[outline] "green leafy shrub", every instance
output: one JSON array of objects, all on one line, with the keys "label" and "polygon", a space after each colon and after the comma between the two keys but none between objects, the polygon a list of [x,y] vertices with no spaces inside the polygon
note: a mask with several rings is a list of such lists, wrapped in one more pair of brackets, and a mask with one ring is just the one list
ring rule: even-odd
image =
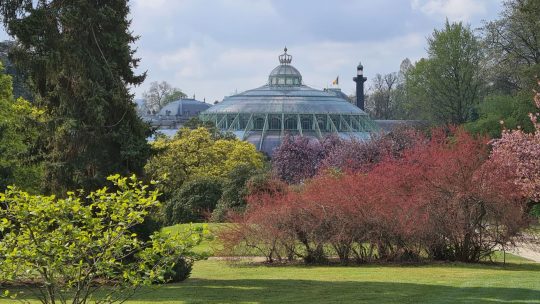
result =
[{"label": "green leafy shrub", "polygon": [[246,198],[248,194],[248,181],[254,176],[264,171],[253,165],[247,164],[239,164],[230,171],[225,180],[223,186],[223,193],[212,215],[211,221],[220,222],[224,221],[229,210],[238,211],[242,211],[246,205]]},{"label": "green leafy shrub", "polygon": [[166,272],[164,278],[166,282],[171,283],[175,283],[183,281],[188,278],[191,274],[193,264],[193,260],[188,260],[182,257],[179,257],[172,268]]},{"label": "green leafy shrub", "polygon": [[[472,133],[487,135],[493,138],[500,138],[503,127],[513,129],[520,128],[527,132],[533,131],[533,126],[529,118],[528,113],[535,113],[534,105],[530,101],[530,97],[526,96],[493,95],[487,97],[482,103],[478,105],[477,110],[479,117],[477,120],[465,124],[465,128]],[[501,125],[502,120],[505,126]]]},{"label": "green leafy shrub", "polygon": [[206,215],[213,211],[222,195],[222,182],[220,178],[206,177],[198,177],[184,184],[178,191],[174,192],[170,200],[168,201],[164,211],[165,222],[170,225],[188,222],[197,222],[204,221]]},{"label": "green leafy shrub", "polygon": [[40,301],[44,303],[54,303],[71,297],[74,304],[88,303],[95,292],[106,303],[122,302],[140,287],[159,282],[165,282],[168,274],[172,273],[176,263],[175,279],[185,278],[190,273],[178,261],[183,258],[186,266],[202,256],[193,253],[192,248],[199,243],[207,232],[205,227],[196,228],[191,227],[182,233],[170,236],[155,231],[146,241],[131,229],[139,225],[160,206],[157,190],[151,190],[134,176],[127,178],[116,175],[108,178],[114,185],[110,188],[103,188],[85,195],[82,191],[66,193],[66,199],[53,196],[30,195],[11,186],[0,196],[0,233],[3,237],[0,242],[0,282],[14,284],[30,280],[36,282]]}]

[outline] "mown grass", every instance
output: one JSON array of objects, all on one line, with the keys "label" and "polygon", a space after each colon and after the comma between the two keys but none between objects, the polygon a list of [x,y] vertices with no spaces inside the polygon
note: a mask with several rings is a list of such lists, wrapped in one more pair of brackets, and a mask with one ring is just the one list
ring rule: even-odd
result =
[{"label": "mown grass", "polygon": [[143,290],[127,303],[135,304],[148,303],[173,304],[190,303],[389,303],[540,303],[540,265],[507,254],[507,264],[484,264],[434,263],[426,265],[369,265],[353,267],[339,266],[282,266],[252,265],[244,263],[233,264],[215,260],[200,261],[195,264],[192,277],[181,283],[165,285],[154,290],[150,289]]},{"label": "mown grass", "polygon": [[[506,264],[502,265],[503,253],[497,253],[491,258],[495,263],[466,264],[460,263],[437,263],[404,265],[388,264],[375,264],[356,266],[341,266],[269,265],[240,262],[233,263],[214,259],[196,262],[191,277],[185,282],[144,289],[126,303],[132,304],[153,303],[167,304],[222,303],[400,303],[478,303],[482,304],[495,303],[540,303],[540,265],[506,253]],[[211,253],[220,246],[219,240],[213,239],[204,242],[196,248],[197,251]],[[163,229],[168,233],[177,233],[185,229],[187,225],[178,225]],[[210,231],[219,231],[225,224],[209,224]],[[13,302],[0,299],[1,304]],[[39,303],[31,298],[31,303]]]}]

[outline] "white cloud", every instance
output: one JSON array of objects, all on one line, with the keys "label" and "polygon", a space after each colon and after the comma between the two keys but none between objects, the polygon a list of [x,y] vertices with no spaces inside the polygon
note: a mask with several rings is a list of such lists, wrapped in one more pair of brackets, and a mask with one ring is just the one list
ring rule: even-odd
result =
[{"label": "white cloud", "polygon": [[139,72],[148,71],[148,78],[142,86],[133,89],[138,97],[154,81],[166,81],[201,99],[205,97],[207,101],[221,100],[224,96],[254,88],[266,83],[268,74],[278,63],[277,57],[286,44],[293,57],[293,64],[302,73],[305,83],[316,88],[324,88],[339,74],[342,89],[346,94],[354,91],[353,77],[359,60],[364,64],[366,76],[371,79],[377,73],[386,73],[397,71],[402,60],[407,57],[414,61],[425,55],[426,37],[447,15],[451,20],[462,19],[473,24],[495,12],[495,0],[358,0],[338,1],[310,0],[297,1],[277,0],[132,0],[133,31],[142,37],[136,44],[138,48],[136,56],[142,59]]},{"label": "white cloud", "polygon": [[486,14],[487,10],[488,0],[412,0],[411,5],[414,10],[418,10],[429,16],[436,17],[446,17],[452,21],[468,21],[474,16]]},{"label": "white cloud", "polygon": [[[218,100],[237,91],[239,92],[257,87],[265,84],[270,71],[279,64],[277,56],[282,53],[281,46],[273,48],[251,48],[225,45],[209,38],[205,38],[171,51],[141,53],[143,69],[149,69],[147,82],[166,80],[174,86],[187,90],[188,95],[196,94],[201,100],[205,97],[208,102]],[[408,57],[413,61],[418,59],[423,55],[424,35],[420,33],[412,33],[401,37],[369,42],[340,42],[326,41],[286,46],[293,57],[293,64],[302,73],[304,82],[308,85],[319,89],[327,86],[339,74],[343,91],[348,94],[354,92],[354,85],[352,78],[356,72],[356,66],[360,60],[364,64],[366,76],[371,79],[376,73],[386,73],[397,71],[402,59]],[[144,88],[137,88],[136,92],[140,95]]]}]

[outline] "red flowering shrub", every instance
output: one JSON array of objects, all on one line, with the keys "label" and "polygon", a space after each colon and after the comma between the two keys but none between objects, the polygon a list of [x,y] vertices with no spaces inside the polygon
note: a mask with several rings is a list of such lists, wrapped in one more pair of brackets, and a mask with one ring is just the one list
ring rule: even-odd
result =
[{"label": "red flowering shrub", "polygon": [[430,140],[423,139],[399,151],[399,155],[386,157],[368,171],[344,172],[329,171],[287,191],[260,191],[250,196],[247,211],[236,219],[238,226],[222,233],[227,248],[249,247],[256,248],[266,256],[267,260],[301,258],[307,263],[322,263],[332,256],[337,256],[342,263],[378,260],[414,260],[424,257],[438,259],[466,261],[477,261],[491,253],[496,246],[510,242],[527,223],[519,191],[515,191],[514,174],[492,162],[485,162],[489,155],[486,138],[474,138],[460,128],[448,136],[440,130],[435,130]]},{"label": "red flowering shrub", "polygon": [[476,261],[490,254],[497,245],[505,244],[527,224],[523,211],[521,196],[511,181],[511,175],[497,167],[485,162],[488,157],[487,138],[476,139],[459,128],[452,137],[447,137],[440,131],[434,133],[429,145],[424,148],[410,150],[404,158],[405,166],[419,168],[419,175],[415,178],[417,182],[414,190],[423,195],[418,202],[424,209],[427,220],[424,243],[429,254],[436,259],[445,259],[465,261]]}]

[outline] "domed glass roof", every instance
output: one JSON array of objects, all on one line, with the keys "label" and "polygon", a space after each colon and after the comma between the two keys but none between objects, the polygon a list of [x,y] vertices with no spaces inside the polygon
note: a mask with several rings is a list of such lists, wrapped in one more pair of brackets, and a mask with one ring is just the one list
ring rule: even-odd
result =
[{"label": "domed glass roof", "polygon": [[331,113],[366,115],[366,113],[339,95],[332,92],[322,91],[314,89],[305,85],[287,86],[281,86],[265,85],[261,87],[243,92],[239,94],[227,97],[221,102],[204,112],[204,114],[215,113],[288,113],[293,114],[318,113],[322,114]]},{"label": "domed glass roof", "polygon": [[272,70],[269,76],[268,85],[275,86],[296,86],[302,84],[302,77],[299,71],[294,67],[285,63],[283,63],[278,66]]},{"label": "domed glass roof", "polygon": [[181,116],[188,115],[186,116],[192,115],[190,116],[196,115],[210,107],[210,105],[206,103],[193,99],[181,99],[172,102],[163,107],[159,112],[158,115],[165,116]]},{"label": "domed glass roof", "polygon": [[258,149],[271,154],[273,149],[279,145],[284,135],[289,134],[321,138],[328,134],[334,133],[345,138],[367,138],[371,132],[378,128],[365,112],[348,101],[345,95],[339,89],[325,90],[318,90],[302,84],[302,76],[298,70],[291,65],[292,57],[286,51],[279,57],[280,65],[273,69],[270,74],[266,85],[234,95],[226,97],[223,101],[211,107],[200,115],[203,120],[212,121],[222,130],[233,132],[238,137],[256,145]]}]

